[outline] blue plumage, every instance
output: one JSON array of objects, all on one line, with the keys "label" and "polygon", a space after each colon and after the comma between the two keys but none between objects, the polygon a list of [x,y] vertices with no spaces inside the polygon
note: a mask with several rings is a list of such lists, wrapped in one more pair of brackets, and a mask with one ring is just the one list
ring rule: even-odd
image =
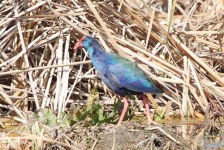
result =
[{"label": "blue plumage", "polygon": [[135,63],[127,59],[115,54],[104,51],[98,42],[98,41],[93,38],[89,36],[87,36],[83,39],[82,44],[83,48],[87,50],[89,54],[93,64],[98,72],[99,75],[106,85],[116,93],[122,96],[129,95],[133,95],[145,93],[162,93],[163,91],[154,84]]},{"label": "blue plumage", "polygon": [[135,63],[127,59],[115,54],[104,51],[98,41],[93,38],[89,36],[84,36],[75,45],[74,49],[81,47],[85,48],[89,54],[93,64],[98,72],[99,75],[106,85],[116,93],[123,97],[124,107],[118,122],[118,125],[121,125],[124,117],[127,111],[128,106],[128,102],[126,96],[127,95],[141,95],[144,104],[146,109],[146,112],[149,124],[158,124],[152,120],[150,116],[150,113],[148,99],[144,93],[161,93],[164,91],[158,87],[144,74],[143,70],[138,67]]}]

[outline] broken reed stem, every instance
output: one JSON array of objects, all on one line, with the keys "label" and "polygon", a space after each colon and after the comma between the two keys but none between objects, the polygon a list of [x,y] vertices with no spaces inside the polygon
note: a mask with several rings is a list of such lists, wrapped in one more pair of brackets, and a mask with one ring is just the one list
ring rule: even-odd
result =
[{"label": "broken reed stem", "polygon": [[215,72],[198,57],[188,48],[184,44],[180,42],[181,41],[176,38],[177,37],[172,36],[173,40],[172,39],[173,44],[177,47],[182,51],[185,53],[186,53],[198,64],[210,74],[221,86],[224,86],[224,80]]},{"label": "broken reed stem", "polygon": [[57,65],[45,66],[39,67],[29,68],[22,70],[16,70],[4,72],[0,72],[0,76],[7,75],[12,75],[25,72],[40,70],[47,69],[56,68],[60,67],[71,66],[83,64],[88,64],[92,62],[89,60],[85,61],[75,62],[72,63],[64,64]]},{"label": "broken reed stem", "polygon": [[125,55],[125,53],[119,49],[117,42],[114,40],[114,38],[106,26],[105,22],[104,22],[98,13],[93,4],[90,0],[85,0],[89,7],[92,11],[94,15],[97,19],[104,30],[106,34],[107,34],[111,41],[114,47],[118,52],[120,55],[124,57]]}]

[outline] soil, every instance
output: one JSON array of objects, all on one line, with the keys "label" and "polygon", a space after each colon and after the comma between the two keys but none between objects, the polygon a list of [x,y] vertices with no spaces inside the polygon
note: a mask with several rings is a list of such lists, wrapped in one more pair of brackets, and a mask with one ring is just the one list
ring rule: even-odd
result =
[{"label": "soil", "polygon": [[[129,122],[125,122],[122,126],[110,125],[103,126],[99,127],[92,128],[87,132],[92,133],[92,136],[89,136],[89,140],[92,142],[87,143],[89,144],[84,146],[88,148],[88,149],[103,150],[133,150],[162,149],[191,149],[190,146],[190,142],[182,138],[177,131],[177,127],[170,126],[168,127],[164,127],[143,125],[141,124],[128,121]],[[158,129],[159,128],[164,131],[171,136],[178,140],[181,143],[174,142]],[[153,129],[155,130],[150,130]]]}]

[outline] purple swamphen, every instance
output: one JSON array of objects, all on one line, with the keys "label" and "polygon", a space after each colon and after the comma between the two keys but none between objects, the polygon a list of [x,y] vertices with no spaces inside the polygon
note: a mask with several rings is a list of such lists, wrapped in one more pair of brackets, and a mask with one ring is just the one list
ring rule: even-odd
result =
[{"label": "purple swamphen", "polygon": [[85,48],[88,52],[93,65],[94,65],[99,75],[106,85],[117,94],[123,97],[124,107],[118,122],[118,125],[121,125],[124,117],[128,108],[127,95],[141,95],[145,106],[149,125],[150,124],[157,124],[151,119],[150,114],[149,105],[147,96],[142,93],[161,93],[164,91],[154,84],[151,79],[150,79],[144,74],[143,70],[138,67],[135,63],[127,59],[115,54],[104,51],[98,41],[93,38],[89,36],[84,36],[75,44],[74,49],[81,48]]}]

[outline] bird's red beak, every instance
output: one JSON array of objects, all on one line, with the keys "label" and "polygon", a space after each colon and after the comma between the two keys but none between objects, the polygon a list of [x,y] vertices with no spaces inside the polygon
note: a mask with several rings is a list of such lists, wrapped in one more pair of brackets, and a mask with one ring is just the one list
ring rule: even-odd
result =
[{"label": "bird's red beak", "polygon": [[74,49],[81,48],[83,47],[83,44],[82,43],[86,36],[84,36],[75,44]]}]

